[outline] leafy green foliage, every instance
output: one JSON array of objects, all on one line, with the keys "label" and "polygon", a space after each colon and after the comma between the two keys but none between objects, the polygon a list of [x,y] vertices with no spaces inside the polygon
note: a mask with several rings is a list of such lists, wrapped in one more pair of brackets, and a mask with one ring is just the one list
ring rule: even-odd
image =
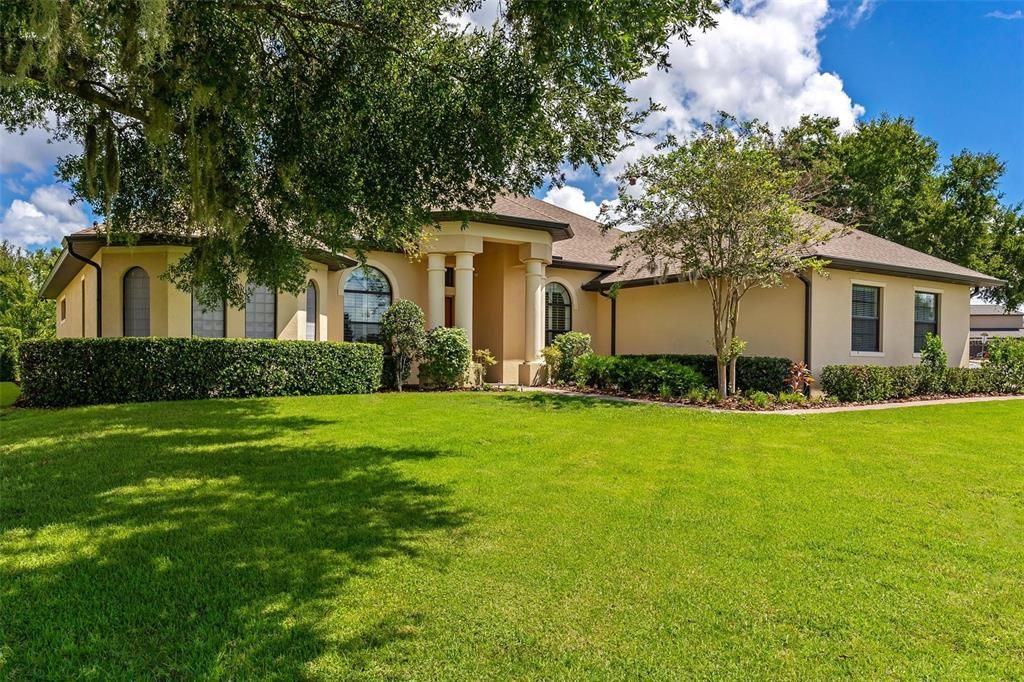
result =
[{"label": "leafy green foliage", "polygon": [[547,369],[546,378],[549,384],[559,383],[558,375],[562,364],[563,354],[559,348],[552,346],[548,346],[542,349],[542,354]]},{"label": "leafy green foliage", "polygon": [[667,151],[647,156],[628,166],[619,179],[618,206],[606,227],[633,226],[618,243],[613,252],[622,258],[623,264],[662,278],[671,277],[705,281],[709,289],[713,324],[711,332],[718,363],[718,385],[723,398],[727,393],[727,365],[742,351],[733,344],[741,301],[750,288],[781,286],[786,275],[806,269],[819,270],[824,261],[807,257],[807,248],[836,236],[839,227],[803,210],[819,209],[800,172],[783,168],[771,130],[759,122],[741,122],[724,115],[716,122],[704,124],[699,133],[684,143],[668,145]]},{"label": "leafy green foliage", "polygon": [[465,331],[457,327],[437,327],[427,332],[423,349],[422,360],[419,366],[419,375],[422,387],[445,390],[461,387],[467,382],[471,361],[471,350]]},{"label": "leafy green foliage", "polygon": [[557,353],[545,354],[545,360],[553,360],[554,364],[549,366],[549,379],[556,383],[571,383],[575,374],[575,365],[579,358],[592,353],[591,335],[573,330],[559,335],[553,339],[551,346]]},{"label": "leafy green foliage", "polygon": [[386,386],[400,391],[411,375],[413,362],[419,358],[425,341],[424,316],[421,308],[414,302],[402,299],[395,302],[386,310],[381,319],[381,338],[384,343],[385,352],[391,357],[388,365],[393,371],[392,376],[385,377]]},{"label": "leafy green foliage", "polygon": [[473,386],[477,389],[482,389],[486,388],[486,375],[487,369],[497,364],[497,360],[488,348],[475,350],[473,354],[472,371]]},{"label": "leafy green foliage", "polygon": [[996,155],[963,150],[941,165],[936,141],[917,132],[911,118],[883,116],[860,124],[852,134],[838,135],[839,119],[827,117],[803,117],[798,125],[783,131],[776,144],[783,167],[798,172],[823,191],[819,202],[830,207],[836,215],[870,233],[1008,281],[1007,287],[980,290],[983,298],[1015,308],[1024,302],[1024,204],[1005,204],[997,186],[1006,169]]},{"label": "leafy green foliage", "polygon": [[59,254],[59,249],[25,251],[4,240],[0,245],[0,326],[18,328],[25,338],[52,338],[55,334],[55,301],[39,299],[39,292]]},{"label": "leafy green foliage", "polygon": [[17,381],[20,373],[19,351],[23,336],[20,329],[9,327],[0,326],[0,382],[10,382]]},{"label": "leafy green foliage", "polygon": [[23,401],[28,405],[54,407],[107,403],[282,395],[312,395],[373,392],[379,388],[382,366],[382,348],[374,344],[240,339],[148,338],[84,338],[25,341],[21,347]]},{"label": "leafy green foliage", "polygon": [[1024,391],[1024,339],[998,338],[989,339],[986,349],[988,364],[1006,380],[1011,390]]},{"label": "leafy green foliage", "polygon": [[1009,381],[1006,373],[993,366],[974,368],[945,367],[940,370],[921,365],[888,367],[884,366],[833,365],[824,367],[821,373],[822,388],[826,393],[842,402],[872,402],[944,394],[961,395],[971,393],[1014,393],[1024,391],[1024,384],[1016,385]]},{"label": "leafy green foliage", "polygon": [[575,378],[578,385],[601,389],[610,389],[633,395],[658,395],[664,397],[678,397],[687,395],[692,389],[704,387],[704,377],[693,368],[662,358],[653,360],[640,356],[599,356],[588,354],[579,357],[575,364]]},{"label": "leafy green foliage", "polygon": [[[783,390],[792,362],[785,358],[762,356],[742,356],[737,359],[736,373],[738,381],[738,390],[742,391],[757,390],[773,393]],[[641,356],[650,359],[665,359],[694,368],[701,374],[707,384],[712,386],[717,384],[717,362],[715,356],[700,354],[653,354]]]},{"label": "leafy green foliage", "polygon": [[238,306],[244,301],[241,273],[250,281],[297,293],[306,285],[301,253],[306,249],[411,248],[431,220],[431,209],[486,208],[499,190],[527,193],[547,178],[562,179],[563,168],[609,162],[643,119],[624,87],[653,65],[665,66],[669,42],[713,26],[718,4],[712,0],[661,0],[644,4],[609,2],[596,11],[588,4],[508,0],[492,26],[466,28],[452,17],[479,6],[472,0],[390,0],[386,2],[315,2],[286,0],[71,2],[21,1],[0,3],[0,122],[8,126],[49,125],[55,135],[82,141],[85,152],[62,161],[60,173],[105,216],[109,229],[122,239],[141,232],[203,238],[203,244],[167,275],[207,303],[224,299]]},{"label": "leafy green foliage", "polygon": [[940,336],[930,333],[926,333],[924,341],[924,345],[920,352],[920,357],[921,365],[935,372],[940,372],[948,367],[948,355],[945,350]]}]

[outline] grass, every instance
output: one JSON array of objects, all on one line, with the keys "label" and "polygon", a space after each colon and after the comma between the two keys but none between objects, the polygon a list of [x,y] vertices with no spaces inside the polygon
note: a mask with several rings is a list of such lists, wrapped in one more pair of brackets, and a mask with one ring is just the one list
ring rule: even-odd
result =
[{"label": "grass", "polygon": [[20,394],[20,389],[17,384],[10,382],[0,382],[0,408],[8,407],[14,404]]},{"label": "grass", "polygon": [[63,411],[13,411],[0,416],[2,481],[0,500],[0,664],[5,678],[367,679],[594,678],[1021,678],[1024,667],[1024,402],[977,403],[801,417],[711,413],[526,394],[409,394],[90,407]]}]

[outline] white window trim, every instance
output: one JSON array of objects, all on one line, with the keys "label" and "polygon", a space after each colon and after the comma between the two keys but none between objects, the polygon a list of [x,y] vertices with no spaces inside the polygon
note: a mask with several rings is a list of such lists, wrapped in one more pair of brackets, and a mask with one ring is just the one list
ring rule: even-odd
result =
[{"label": "white window trim", "polygon": [[850,351],[850,357],[885,357],[886,344],[885,343],[885,323],[884,319],[886,310],[885,293],[886,283],[873,280],[851,279],[850,284],[851,287],[847,298],[848,304],[848,313],[847,318],[852,326],[852,289],[854,285],[868,286],[880,289],[879,296],[879,332],[878,334],[880,351]]}]

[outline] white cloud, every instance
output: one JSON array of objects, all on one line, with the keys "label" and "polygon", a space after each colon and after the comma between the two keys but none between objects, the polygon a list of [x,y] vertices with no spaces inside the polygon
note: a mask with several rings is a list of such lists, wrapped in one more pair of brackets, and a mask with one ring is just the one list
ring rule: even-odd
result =
[{"label": "white cloud", "polygon": [[999,10],[987,13],[984,17],[988,18],[993,18],[1003,20],[1020,20],[1024,19],[1024,11],[1018,9],[1013,12],[1004,12]]},{"label": "white cloud", "polygon": [[[652,151],[657,139],[669,133],[681,136],[692,134],[696,122],[712,120],[719,111],[726,111],[742,118],[759,118],[775,129],[794,124],[806,113],[838,117],[842,130],[850,130],[865,110],[845,92],[842,80],[836,73],[822,72],[818,41],[819,33],[827,23],[829,8],[826,0],[769,0],[738,5],[720,12],[717,27],[706,33],[695,34],[692,46],[677,40],[670,47],[670,71],[654,71],[629,86],[629,92],[644,105],[651,99],[665,106],[665,111],[653,113],[647,122],[648,130],[656,134],[656,140],[639,140],[603,170],[602,177],[609,184],[628,162]],[[864,18],[874,4],[869,0],[862,0],[855,13]]]},{"label": "white cloud", "polygon": [[596,219],[600,210],[599,203],[587,200],[583,190],[575,186],[565,185],[565,186],[551,188],[542,200],[591,219]]},{"label": "white cloud", "polygon": [[24,247],[42,246],[59,242],[63,236],[87,226],[88,220],[80,205],[69,204],[72,195],[68,189],[59,185],[49,185],[36,188],[32,193],[29,201],[15,199],[8,208],[0,223],[0,235],[16,245]]},{"label": "white cloud", "polygon": [[869,18],[877,6],[878,0],[860,0],[857,6],[854,10],[849,22],[850,26],[855,26],[863,20]]},{"label": "white cloud", "polygon": [[[79,144],[66,140],[56,140],[51,142],[49,133],[43,128],[34,127],[28,129],[23,133],[0,129],[0,174],[26,173],[29,179],[37,179],[43,176],[57,161],[59,157],[79,152],[81,148]],[[53,114],[49,118],[53,123]]]}]

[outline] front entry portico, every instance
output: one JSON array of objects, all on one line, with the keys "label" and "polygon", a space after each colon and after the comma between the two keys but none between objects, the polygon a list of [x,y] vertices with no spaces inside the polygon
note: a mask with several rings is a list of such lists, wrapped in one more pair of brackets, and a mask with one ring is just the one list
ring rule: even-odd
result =
[{"label": "front entry portico", "polygon": [[536,384],[543,366],[542,353],[544,342],[544,291],[546,267],[551,263],[551,234],[543,230],[471,223],[468,228],[455,224],[443,224],[440,233],[432,233],[421,247],[427,259],[427,327],[432,328],[446,324],[446,297],[450,290],[445,285],[445,270],[450,267],[454,269],[454,326],[464,329],[473,349],[488,348],[500,362],[488,372],[488,380],[505,383]]}]

